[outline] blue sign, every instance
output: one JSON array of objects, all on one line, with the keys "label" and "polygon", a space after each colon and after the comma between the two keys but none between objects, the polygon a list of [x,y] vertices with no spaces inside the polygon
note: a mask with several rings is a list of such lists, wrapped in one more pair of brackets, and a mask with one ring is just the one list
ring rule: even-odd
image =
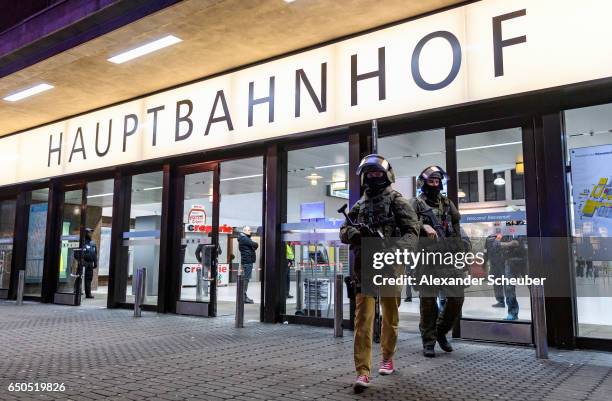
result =
[{"label": "blue sign", "polygon": [[325,219],[325,205],[324,200],[320,202],[302,203],[300,206],[300,221],[308,221],[318,219]]},{"label": "blue sign", "polygon": [[522,220],[526,220],[526,213],[523,211],[513,211],[511,212],[501,212],[487,213],[467,214],[461,216],[461,224],[470,223],[498,222]]}]

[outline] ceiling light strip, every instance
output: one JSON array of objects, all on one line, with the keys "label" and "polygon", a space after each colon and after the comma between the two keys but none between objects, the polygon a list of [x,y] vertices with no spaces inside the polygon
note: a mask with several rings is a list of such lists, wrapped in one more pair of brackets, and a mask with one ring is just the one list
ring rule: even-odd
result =
[{"label": "ceiling light strip", "polygon": [[522,141],[515,141],[517,142],[512,142],[496,144],[479,146],[473,147],[463,148],[457,149],[457,152],[461,151],[478,150],[492,148],[507,146],[519,145],[522,144]]},{"label": "ceiling light strip", "polygon": [[318,166],[314,167],[315,170],[322,169],[333,168],[337,167],[346,166],[349,164],[347,163],[337,163],[339,164],[326,165],[322,166]]},{"label": "ceiling light strip", "polygon": [[173,45],[182,41],[181,39],[172,35],[169,35],[162,38],[119,54],[108,59],[111,62],[117,64],[121,64],[131,60],[156,51],[169,46]]},{"label": "ceiling light strip", "polygon": [[4,98],[5,101],[15,102],[26,98],[54,88],[55,86],[43,83],[15,93]]},{"label": "ceiling light strip", "polygon": [[224,178],[220,179],[220,181],[229,181],[245,179],[252,178],[261,177],[264,175],[262,174],[253,174],[255,175],[250,175],[234,177]]},{"label": "ceiling light strip", "polygon": [[100,197],[111,196],[114,194],[112,193],[105,193],[101,194],[89,195],[87,197],[88,199]]}]

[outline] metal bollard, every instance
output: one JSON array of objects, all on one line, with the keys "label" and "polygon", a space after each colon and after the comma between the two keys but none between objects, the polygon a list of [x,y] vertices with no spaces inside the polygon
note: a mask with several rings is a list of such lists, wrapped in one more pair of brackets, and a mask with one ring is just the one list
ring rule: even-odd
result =
[{"label": "metal bollard", "polygon": [[204,265],[202,265],[202,290],[203,298],[207,298],[209,295],[209,282],[211,281],[209,277],[209,267]]},{"label": "metal bollard", "polygon": [[196,271],[196,301],[200,303],[203,299],[203,283],[204,285],[203,267],[202,267]]},{"label": "metal bollard", "polygon": [[303,293],[302,274],[302,270],[298,268],[297,270],[296,268],[296,311],[298,311],[302,312],[303,310]]},{"label": "metal bollard", "polygon": [[308,279],[305,283],[305,288],[306,306],[307,316],[310,316],[311,310],[311,289],[312,279]]},{"label": "metal bollard", "polygon": [[147,294],[146,290],[147,282],[147,268],[142,268],[142,275],[141,294],[141,305],[143,305],[147,303]]},{"label": "metal bollard", "polygon": [[531,303],[533,318],[534,340],[536,351],[536,359],[548,359],[547,328],[545,310],[545,304],[544,289],[543,285],[531,285]]},{"label": "metal bollard", "polygon": [[25,284],[25,270],[19,270],[18,282],[17,293],[17,297],[16,304],[19,305],[23,305],[24,286]]},{"label": "metal bollard", "polygon": [[136,270],[135,281],[135,290],[134,313],[134,317],[141,317],[141,306],[144,302],[145,292],[146,268],[140,268]]},{"label": "metal bollard", "polygon": [[242,269],[240,267],[237,278],[236,299],[236,304],[235,327],[238,328],[244,328],[244,304],[245,300],[244,285],[244,277]]},{"label": "metal bollard", "polygon": [[335,278],[334,291],[335,289],[334,298],[334,337],[343,337],[343,325],[342,327],[343,319],[343,274],[336,274]]}]

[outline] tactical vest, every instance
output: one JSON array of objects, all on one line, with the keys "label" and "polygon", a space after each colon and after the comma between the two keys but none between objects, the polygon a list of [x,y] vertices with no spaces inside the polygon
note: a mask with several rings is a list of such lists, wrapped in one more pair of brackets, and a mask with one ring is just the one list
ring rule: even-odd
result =
[{"label": "tactical vest", "polygon": [[369,225],[372,229],[376,230],[380,229],[385,237],[394,237],[399,236],[399,229],[397,226],[392,208],[392,206],[396,198],[401,197],[400,193],[391,189],[387,189],[372,198],[365,195],[358,201],[359,211],[357,218],[357,222]]},{"label": "tactical vest", "polygon": [[450,213],[450,200],[444,196],[440,196],[440,201],[437,207],[432,207],[425,201],[425,195],[421,194],[417,199],[418,204],[419,204],[417,212],[422,219],[424,224],[427,224],[433,227],[435,225],[428,216],[421,212],[431,209],[441,225],[447,238],[454,234],[454,230]]}]

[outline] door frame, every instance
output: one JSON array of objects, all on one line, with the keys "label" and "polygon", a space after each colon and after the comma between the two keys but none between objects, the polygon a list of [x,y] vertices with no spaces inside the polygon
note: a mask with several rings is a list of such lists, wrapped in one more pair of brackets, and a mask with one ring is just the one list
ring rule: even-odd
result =
[{"label": "door frame", "polygon": [[[81,303],[81,295],[79,294],[58,291],[59,269],[59,262],[58,258],[61,253],[61,246],[63,211],[65,204],[65,194],[70,191],[81,190],[80,218],[79,233],[79,249],[84,246],[86,222],[87,204],[87,181],[82,180],[69,182],[59,185],[57,194],[58,200],[55,219],[51,244],[55,249],[54,253],[55,259],[51,264],[44,267],[50,271],[49,278],[54,280],[53,289],[53,297],[51,302],[64,305],[79,306]],[[83,286],[83,280],[81,280],[81,286]]]},{"label": "door frame", "polygon": [[[31,200],[32,191],[44,189],[50,190],[48,181],[42,183],[30,184],[21,186],[19,194],[17,196],[17,214],[15,223],[14,242],[16,246],[14,244],[13,265],[14,271],[22,270],[26,270],[27,252],[27,248],[29,237],[29,223]],[[44,280],[43,280],[45,268],[45,253],[47,249],[46,238],[48,232],[46,227],[43,245],[43,268],[40,285],[41,289],[41,295],[24,295],[24,300],[38,301],[42,301],[43,286]],[[12,299],[16,298],[17,287],[18,283],[18,275],[16,274],[11,280],[12,291],[10,295]],[[47,199],[47,216],[46,218],[47,226],[49,221],[50,193],[49,191]]]},{"label": "door frame", "polygon": [[8,288],[0,289],[0,299],[14,299],[17,291],[17,280],[18,274],[16,274],[17,261],[15,255],[18,243],[17,239],[19,224],[20,204],[22,200],[22,194],[18,194],[8,193],[8,194],[0,196],[0,201],[15,201],[15,215],[13,221],[13,238],[11,252],[11,259]]},{"label": "door frame", "polygon": [[[539,242],[540,234],[540,212],[538,206],[537,164],[534,137],[536,118],[530,115],[525,115],[499,119],[482,121],[457,125],[450,125],[445,128],[446,148],[446,167],[449,178],[447,192],[450,199],[458,206],[458,185],[457,152],[456,139],[461,136],[513,128],[521,128],[522,136],[522,148],[524,167],[524,178],[525,204],[527,224],[527,235],[529,239],[528,257],[530,262],[530,266],[542,266],[538,262],[541,256]],[[469,339],[510,343],[533,344],[533,332],[532,321],[506,321],[491,319],[461,317],[453,329],[453,338],[462,338],[462,327],[470,333],[483,333],[483,335],[470,335]]]},{"label": "door frame", "polygon": [[173,207],[169,217],[170,237],[169,260],[167,280],[167,295],[166,310],[169,312],[189,315],[213,317],[217,316],[217,284],[216,280],[217,274],[217,254],[214,250],[211,271],[210,293],[208,302],[186,301],[180,299],[182,278],[180,265],[181,243],[183,236],[184,225],[183,221],[184,209],[185,177],[191,174],[213,172],[212,208],[211,233],[212,245],[217,249],[219,241],[219,208],[220,198],[219,194],[220,182],[220,161],[212,161],[178,166],[171,172],[172,180],[170,191]]}]

